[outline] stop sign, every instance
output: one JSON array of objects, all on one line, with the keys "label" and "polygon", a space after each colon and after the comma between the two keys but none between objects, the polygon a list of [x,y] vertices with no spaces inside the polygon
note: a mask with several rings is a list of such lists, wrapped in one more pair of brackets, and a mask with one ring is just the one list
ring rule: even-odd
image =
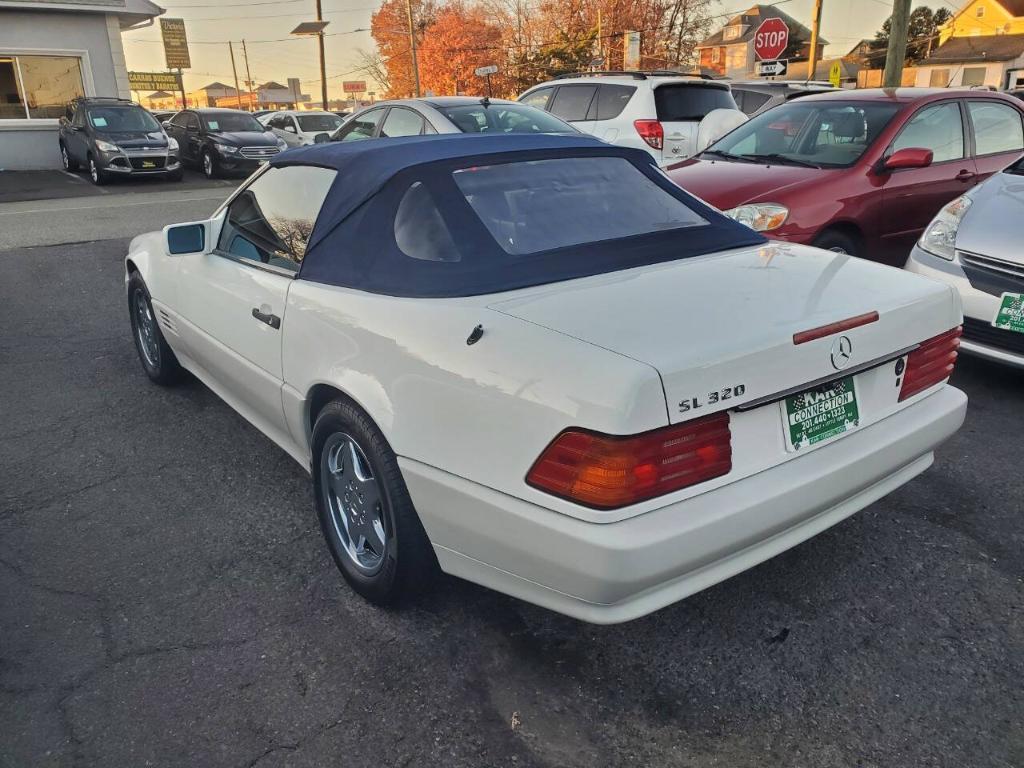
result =
[{"label": "stop sign", "polygon": [[757,57],[762,60],[773,60],[779,58],[785,50],[788,44],[789,29],[785,22],[779,18],[767,18],[757,29],[754,36],[754,50]]}]

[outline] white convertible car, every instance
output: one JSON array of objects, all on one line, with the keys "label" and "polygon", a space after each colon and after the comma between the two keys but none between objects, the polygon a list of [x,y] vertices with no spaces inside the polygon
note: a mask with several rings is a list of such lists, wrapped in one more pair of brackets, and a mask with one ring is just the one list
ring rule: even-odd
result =
[{"label": "white convertible car", "polygon": [[321,526],[336,563],[352,587],[372,602],[387,604],[424,585],[436,568],[583,620],[609,624],[639,617],[731,576],[819,533],[908,481],[931,465],[934,448],[961,426],[967,398],[946,382],[957,356],[962,310],[953,290],[928,279],[840,254],[769,242],[674,186],[642,151],[605,145],[587,136],[452,136],[319,145],[283,153],[250,179],[207,221],[178,225],[134,239],[125,262],[132,331],[145,372],[157,383],[169,383],[187,368],[311,473]]}]

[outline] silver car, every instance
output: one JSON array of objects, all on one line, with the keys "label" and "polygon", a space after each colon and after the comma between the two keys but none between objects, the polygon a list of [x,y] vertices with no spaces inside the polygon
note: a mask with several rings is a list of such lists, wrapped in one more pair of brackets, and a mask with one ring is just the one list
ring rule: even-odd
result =
[{"label": "silver car", "polygon": [[353,114],[331,137],[331,141],[349,141],[374,138],[388,138],[432,134],[471,133],[509,133],[578,134],[573,126],[542,110],[507,100],[462,96],[452,96],[382,101]]},{"label": "silver car", "polygon": [[1018,224],[1024,216],[1024,156],[1013,164],[944,207],[929,225],[911,253],[905,269],[946,282],[958,291],[963,305],[964,322],[961,349],[965,352],[1024,369],[1024,253],[1020,246]]}]

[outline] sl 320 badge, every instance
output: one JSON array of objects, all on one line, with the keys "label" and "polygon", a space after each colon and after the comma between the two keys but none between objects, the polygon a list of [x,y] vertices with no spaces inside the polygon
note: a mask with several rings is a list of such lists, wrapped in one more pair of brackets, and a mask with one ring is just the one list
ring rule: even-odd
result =
[{"label": "sl 320 badge", "polygon": [[719,390],[711,391],[704,396],[694,397],[682,400],[679,404],[679,412],[686,412],[699,409],[707,405],[713,405],[723,401],[742,396],[745,394],[746,387],[743,383],[730,387],[725,387]]}]

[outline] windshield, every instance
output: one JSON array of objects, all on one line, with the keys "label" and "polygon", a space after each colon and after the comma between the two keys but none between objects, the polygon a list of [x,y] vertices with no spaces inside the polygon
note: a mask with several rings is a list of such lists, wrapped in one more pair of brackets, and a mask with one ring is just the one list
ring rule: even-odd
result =
[{"label": "windshield", "polygon": [[711,111],[722,108],[736,110],[737,105],[728,89],[719,87],[693,84],[668,84],[657,87],[655,91],[655,100],[657,119],[662,122],[685,121],[700,121]]},{"label": "windshield", "polygon": [[109,107],[92,107],[88,109],[88,117],[93,127],[107,133],[152,132],[161,132],[161,128],[158,122],[148,112],[137,106],[113,106]]},{"label": "windshield", "polygon": [[804,98],[769,110],[743,124],[714,144],[704,153],[716,157],[736,156],[756,162],[768,162],[817,167],[846,167],[855,163],[883,130],[900,108],[899,104],[820,101]]},{"label": "windshield", "polygon": [[535,108],[518,104],[491,103],[487,106],[475,104],[445,107],[435,107],[463,133],[577,133],[575,128],[550,114]]},{"label": "windshield", "polygon": [[205,127],[208,131],[217,132],[262,132],[266,129],[251,114],[242,112],[226,112],[204,115],[202,119]]},{"label": "windshield", "polygon": [[302,115],[297,117],[299,125],[301,131],[311,133],[323,132],[332,133],[341,125],[342,119],[336,115],[330,114],[314,114],[312,115]]}]

